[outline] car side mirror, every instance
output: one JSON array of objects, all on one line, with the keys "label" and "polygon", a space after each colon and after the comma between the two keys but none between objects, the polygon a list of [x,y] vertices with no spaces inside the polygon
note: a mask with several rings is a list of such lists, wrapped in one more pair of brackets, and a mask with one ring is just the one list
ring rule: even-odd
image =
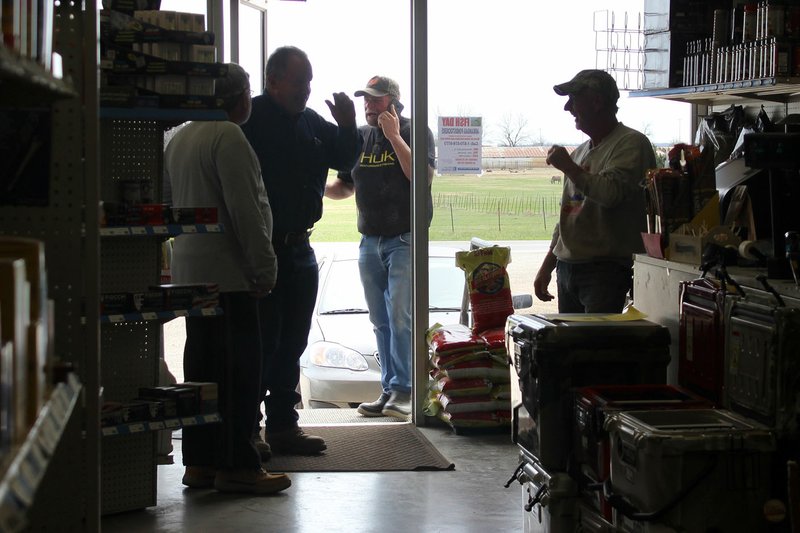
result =
[{"label": "car side mirror", "polygon": [[512,295],[512,304],[514,309],[523,309],[531,307],[533,304],[532,295],[528,294],[519,294],[517,295]]}]

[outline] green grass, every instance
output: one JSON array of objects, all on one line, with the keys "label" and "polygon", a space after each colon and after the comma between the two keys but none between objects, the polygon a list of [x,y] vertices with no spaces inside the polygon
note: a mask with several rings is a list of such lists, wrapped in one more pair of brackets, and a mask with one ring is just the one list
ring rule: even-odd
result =
[{"label": "green grass", "polygon": [[[435,177],[433,183],[434,216],[430,229],[430,240],[468,240],[475,236],[490,240],[549,240],[554,226],[558,219],[558,204],[560,200],[561,184],[550,184],[551,175],[560,174],[552,168],[536,168],[514,173],[494,171],[481,176],[449,175]],[[356,228],[356,212],[355,201],[353,197],[346,200],[323,200],[323,218],[315,226],[313,241],[318,242],[350,242],[359,240],[359,234]],[[333,172],[328,179],[336,179]]]}]

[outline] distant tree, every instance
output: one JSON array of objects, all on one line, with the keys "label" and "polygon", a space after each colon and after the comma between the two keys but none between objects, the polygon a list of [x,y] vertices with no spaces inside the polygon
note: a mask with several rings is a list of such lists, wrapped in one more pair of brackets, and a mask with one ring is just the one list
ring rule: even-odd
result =
[{"label": "distant tree", "polygon": [[520,114],[515,115],[505,114],[498,125],[499,132],[501,139],[501,146],[515,147],[520,145],[529,138],[527,131],[528,120],[524,115]]},{"label": "distant tree", "polygon": [[651,145],[653,149],[656,160],[656,164],[657,168],[663,168],[667,166],[666,155],[665,151],[661,150],[653,143],[651,138],[652,130],[651,123],[643,123],[642,133],[650,139]]}]

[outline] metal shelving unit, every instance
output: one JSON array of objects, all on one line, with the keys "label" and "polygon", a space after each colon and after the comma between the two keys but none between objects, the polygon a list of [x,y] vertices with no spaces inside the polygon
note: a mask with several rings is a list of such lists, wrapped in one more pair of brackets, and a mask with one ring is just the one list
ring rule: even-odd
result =
[{"label": "metal shelving unit", "polygon": [[[100,130],[101,188],[103,201],[118,202],[121,198],[121,183],[133,181],[147,182],[147,189],[153,191],[153,201],[160,203],[162,189],[164,136],[165,130],[189,120],[224,120],[228,116],[221,111],[137,108],[100,108]],[[101,343],[103,356],[102,377],[104,400],[123,403],[137,397],[139,388],[157,386],[163,321],[193,313],[203,317],[219,314],[220,310],[215,308],[101,316]],[[217,233],[225,230],[218,224],[111,227],[101,228],[101,293],[145,292],[149,287],[160,283],[161,245],[164,238],[184,233]],[[107,438],[102,441],[102,495],[101,514],[108,514],[154,506],[156,502],[157,432],[128,427],[121,432],[122,438]]]},{"label": "metal shelving unit", "polygon": [[84,316],[82,302],[98,301],[97,162],[92,156],[97,134],[97,101],[96,2],[53,2],[53,49],[62,59],[63,79],[56,78],[40,65],[0,46],[0,107],[15,112],[33,110],[46,116],[50,123],[48,171],[39,188],[44,202],[17,201],[11,205],[0,205],[0,234],[37,239],[45,243],[48,298],[54,302],[52,344],[56,364],[70,366],[76,371],[69,380],[55,387],[25,439],[3,462],[5,468],[0,481],[0,530],[9,531],[19,530],[99,530],[99,360],[99,316],[97,306],[88,306]]},{"label": "metal shelving unit", "polygon": [[219,413],[210,413],[208,414],[201,414],[154,421],[145,421],[133,422],[111,426],[106,426],[102,428],[102,433],[103,437],[127,435],[165,430],[176,430],[186,427],[222,422]]},{"label": "metal shelving unit", "polygon": [[766,78],[695,86],[634,91],[630,93],[630,97],[654,97],[703,105],[739,103],[745,100],[758,100],[783,103],[787,103],[796,100],[800,97],[800,78]]}]

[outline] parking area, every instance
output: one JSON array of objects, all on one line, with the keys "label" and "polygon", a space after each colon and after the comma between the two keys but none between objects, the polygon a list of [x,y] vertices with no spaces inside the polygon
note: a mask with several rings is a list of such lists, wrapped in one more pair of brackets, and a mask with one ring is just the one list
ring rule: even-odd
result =
[{"label": "parking area", "polygon": [[[495,244],[503,246],[510,246],[512,260],[507,269],[509,276],[512,294],[531,294],[533,289],[533,279],[546,253],[549,241],[500,241]],[[183,381],[183,369],[182,365],[185,330],[183,319],[175,319],[164,324],[164,333],[163,338],[164,344],[165,360],[171,372],[179,383]],[[533,307],[525,309],[518,309],[516,313],[557,313],[557,305],[555,300],[550,302],[540,302],[534,298]],[[321,256],[328,250],[336,248],[339,243],[313,243],[316,253]],[[460,247],[468,250],[469,242],[452,241],[440,242],[436,241],[436,245]],[[550,293],[555,294],[556,290],[554,281],[550,288]]]}]

